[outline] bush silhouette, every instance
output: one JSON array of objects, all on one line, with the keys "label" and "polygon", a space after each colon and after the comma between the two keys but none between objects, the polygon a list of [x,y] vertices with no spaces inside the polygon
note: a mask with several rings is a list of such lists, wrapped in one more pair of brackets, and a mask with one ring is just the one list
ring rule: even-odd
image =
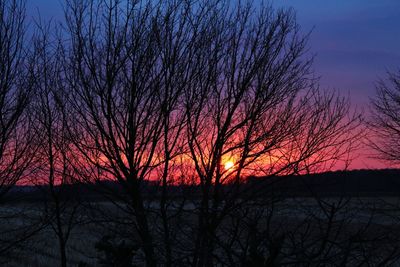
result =
[{"label": "bush silhouette", "polygon": [[118,240],[110,236],[104,236],[94,245],[97,251],[103,254],[99,261],[100,266],[125,267],[133,267],[132,260],[139,246],[137,246],[124,240]]}]

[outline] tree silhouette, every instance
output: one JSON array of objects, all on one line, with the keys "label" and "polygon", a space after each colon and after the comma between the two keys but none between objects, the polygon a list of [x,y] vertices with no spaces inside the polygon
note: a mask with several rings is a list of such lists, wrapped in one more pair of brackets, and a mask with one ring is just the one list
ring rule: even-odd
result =
[{"label": "tree silhouette", "polygon": [[31,95],[32,80],[27,71],[28,62],[25,59],[26,51],[24,45],[25,28],[24,19],[25,18],[24,7],[21,1],[14,0],[12,1],[2,1],[0,5],[0,34],[2,37],[0,40],[0,72],[1,76],[0,83],[0,162],[1,166],[0,173],[0,196],[4,195],[13,185],[25,175],[30,162],[31,150],[31,141],[32,137],[29,133],[29,120],[27,120],[25,111]]},{"label": "tree silhouette", "polygon": [[[67,23],[64,64],[66,86],[71,92],[67,101],[73,115],[68,125],[70,142],[79,153],[70,159],[83,181],[116,179],[125,193],[114,192],[114,203],[131,218],[131,227],[139,238],[148,266],[155,266],[159,261],[171,267],[177,257],[187,258],[193,266],[212,266],[215,262],[222,241],[219,231],[225,219],[258,195],[242,191],[243,178],[250,175],[277,175],[306,173],[328,169],[349,152],[353,144],[358,117],[350,114],[347,100],[336,95],[319,89],[311,70],[312,59],[307,56],[307,36],[301,35],[292,10],[274,10],[269,5],[231,4],[227,1],[151,1],[147,2],[95,1],[71,1],[67,1],[66,14]],[[176,229],[176,216],[184,216],[185,197],[177,208],[169,195],[168,186],[183,182],[198,185],[200,201],[194,200],[195,211],[189,215],[196,223],[188,228]],[[149,181],[160,184],[161,195],[159,208],[150,207],[145,189]],[[177,256],[173,254],[172,246],[181,236],[192,236],[192,242],[184,245],[189,253]],[[155,214],[161,218],[162,224],[152,223]],[[226,160],[234,162],[230,169],[223,167]],[[164,238],[160,242],[158,230]],[[163,259],[155,251],[162,251]]]},{"label": "tree silhouette", "polygon": [[[7,195],[10,191],[18,182],[23,183],[27,183],[35,165],[33,160],[36,152],[36,148],[33,141],[35,136],[31,129],[31,122],[28,115],[27,109],[31,99],[32,93],[33,78],[30,74],[31,63],[28,56],[28,50],[26,44],[26,39],[25,10],[24,1],[16,0],[6,0],[0,2],[0,202],[5,204]],[[24,212],[17,211],[9,212],[6,209],[1,211],[0,219],[4,226],[2,230],[2,236],[0,239],[0,256],[7,255],[10,249],[14,248],[33,234],[41,227],[37,223],[32,229],[30,223],[12,224],[6,222],[24,216]]]},{"label": "tree silhouette", "polygon": [[[120,0],[65,0],[65,21],[53,28],[51,23],[40,21],[33,25],[33,39],[27,41],[23,0],[0,1],[0,202],[6,204],[15,184],[32,183],[45,193],[41,195],[33,190],[27,194],[34,197],[33,207],[44,203],[44,214],[35,209],[26,213],[27,202],[22,205],[22,210],[5,207],[0,210],[3,229],[0,238],[0,256],[5,255],[26,240],[43,229],[43,238],[49,230],[56,235],[61,267],[76,263],[72,243],[75,237],[100,240],[92,248],[103,254],[98,263],[105,265],[130,266],[142,262],[149,266],[179,266],[382,265],[394,264],[400,258],[397,205],[390,199],[365,199],[354,195],[360,191],[373,195],[379,190],[394,187],[396,171],[357,173],[352,179],[347,172],[314,174],[341,168],[346,169],[361,138],[361,116],[351,108],[349,100],[335,92],[321,89],[313,73],[313,57],[306,46],[310,34],[303,34],[292,9],[275,9],[266,3],[217,0],[124,1]],[[400,74],[390,73],[388,79],[377,82],[377,96],[372,100],[373,116],[368,125],[374,134],[369,139],[381,158],[394,163],[399,161],[400,103]],[[374,177],[383,173],[388,177],[375,188]],[[91,250],[85,247],[82,255]]]},{"label": "tree silhouette", "polygon": [[33,115],[31,116],[34,126],[31,130],[37,133],[36,145],[38,149],[35,157],[38,164],[36,178],[32,179],[33,183],[44,187],[43,195],[46,221],[53,230],[58,240],[60,255],[60,266],[67,267],[67,245],[72,229],[77,225],[76,220],[79,204],[79,192],[73,192],[67,187],[76,182],[73,169],[68,158],[74,152],[70,148],[67,126],[70,119],[66,100],[68,92],[63,81],[62,48],[59,43],[54,42],[50,25],[44,26],[38,24],[33,43],[32,61],[34,66],[31,71],[31,75],[35,77],[33,88],[36,94],[32,106]]},{"label": "tree silhouette", "polygon": [[380,79],[376,85],[376,96],[372,100],[372,118],[369,125],[373,127],[369,128],[372,129],[373,135],[370,139],[374,149],[379,152],[378,157],[391,163],[398,164],[400,159],[400,146],[399,142],[400,130],[400,74],[395,72],[389,73],[386,80]]}]

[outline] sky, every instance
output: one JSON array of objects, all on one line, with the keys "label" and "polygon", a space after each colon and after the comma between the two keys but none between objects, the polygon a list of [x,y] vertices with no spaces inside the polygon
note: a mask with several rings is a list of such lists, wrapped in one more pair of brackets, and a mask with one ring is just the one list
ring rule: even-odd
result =
[{"label": "sky", "polygon": [[[349,94],[354,104],[363,106],[367,104],[369,100],[374,94],[374,84],[380,77],[384,79],[387,69],[392,71],[400,69],[400,0],[337,0],[333,1],[319,0],[274,0],[271,4],[275,7],[293,7],[297,14],[297,20],[305,33],[311,31],[310,44],[310,50],[315,56],[314,69],[317,76],[321,78],[320,82],[322,87],[329,89],[335,89],[345,94]],[[61,20],[63,16],[62,5],[63,0],[27,0],[28,17],[35,17],[39,11],[43,19]]]},{"label": "sky", "polygon": [[[369,100],[375,96],[375,84],[378,79],[386,77],[388,71],[400,71],[400,0],[337,0],[333,1],[313,0],[275,0],[272,4],[276,7],[293,7],[296,11],[298,21],[304,32],[312,31],[310,38],[310,51],[315,54],[314,69],[316,74],[320,79],[320,84],[322,88],[338,90],[341,94],[350,96],[352,105],[363,112],[368,117]],[[371,158],[373,151],[365,147],[359,151],[359,155],[350,167],[354,168],[382,168],[390,166]]]},{"label": "sky", "polygon": [[299,23],[304,31],[312,31],[310,42],[311,50],[316,56],[314,67],[317,75],[321,77],[321,85],[329,89],[333,88],[345,93],[349,93],[354,104],[361,105],[366,105],[375,92],[374,83],[380,78],[385,78],[386,71],[394,71],[400,69],[400,0],[338,0],[334,1],[286,0],[274,0],[274,6],[292,7],[296,10]]},{"label": "sky", "polygon": [[[293,7],[297,14],[297,19],[304,33],[311,32],[310,41],[310,52],[315,55],[314,68],[316,76],[320,77],[320,84],[322,88],[333,89],[346,96],[350,96],[352,105],[367,112],[369,99],[373,97],[375,92],[374,84],[380,78],[385,78],[386,71],[396,71],[400,69],[400,0],[337,0],[333,1],[319,0],[274,0],[271,4],[275,7]],[[35,17],[39,11],[43,19],[61,20],[63,16],[62,5],[62,0],[27,0],[27,7],[28,17]],[[353,165],[353,168],[380,168],[385,166],[367,157],[368,152],[362,152],[361,155]]]}]

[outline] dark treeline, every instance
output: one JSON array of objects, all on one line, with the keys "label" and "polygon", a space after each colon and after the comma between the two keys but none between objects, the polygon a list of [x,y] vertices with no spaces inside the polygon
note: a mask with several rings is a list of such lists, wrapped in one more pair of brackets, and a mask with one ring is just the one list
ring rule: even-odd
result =
[{"label": "dark treeline", "polygon": [[[338,171],[300,175],[256,177],[257,176],[246,177],[240,186],[242,191],[250,187],[250,193],[258,196],[259,198],[268,197],[272,194],[283,198],[300,197],[313,197],[315,194],[322,197],[375,197],[379,198],[384,197],[396,197],[400,195],[400,169],[381,169],[377,170],[360,170]],[[126,193],[117,181],[102,181],[100,182],[91,184],[73,183],[63,185],[63,193],[62,198],[69,198],[73,195],[87,201],[108,201],[103,192],[104,187],[112,188],[112,191],[122,195]],[[35,186],[16,186],[11,189],[8,195],[3,198],[4,202],[11,201],[49,201],[51,197],[49,185]],[[190,198],[194,200],[201,198],[201,190],[200,186],[193,184],[172,185],[167,186],[169,198],[179,200],[182,198]],[[142,187],[143,197],[147,200],[153,201],[161,199],[162,194],[159,184],[155,182],[149,181],[143,183]],[[220,187],[222,192],[231,190],[231,185],[225,184]]]},{"label": "dark treeline", "polygon": [[[312,60],[307,45],[308,35],[302,32],[292,9],[275,9],[268,4],[250,2],[173,0],[169,1],[67,0],[63,2],[65,23],[36,20],[28,31],[23,0],[0,1],[0,193],[2,229],[0,240],[0,259],[6,264],[13,257],[23,259],[29,250],[40,246],[40,237],[57,249],[57,263],[63,267],[75,264],[88,265],[87,261],[74,262],[77,252],[85,256],[93,246],[106,256],[98,262],[106,266],[132,266],[140,263],[149,266],[185,266],[374,265],[385,265],[397,261],[400,255],[396,235],[382,226],[383,219],[376,217],[380,207],[360,217],[351,208],[355,205],[350,195],[340,195],[331,202],[315,194],[311,204],[303,206],[289,205],[282,195],[270,193],[274,187],[246,181],[244,177],[263,176],[263,181],[282,181],[276,177],[289,177],[297,182],[314,173],[328,171],[334,167],[347,168],[365,133],[361,115],[352,109],[347,98],[320,88],[312,70]],[[23,205],[12,199],[16,185],[37,185],[37,192],[43,192],[43,202],[27,201]],[[71,248],[73,240],[103,233],[104,238],[81,249]],[[90,201],[90,195],[101,194],[103,201]],[[398,215],[386,214],[392,221]],[[373,249],[377,243],[382,249]]]}]

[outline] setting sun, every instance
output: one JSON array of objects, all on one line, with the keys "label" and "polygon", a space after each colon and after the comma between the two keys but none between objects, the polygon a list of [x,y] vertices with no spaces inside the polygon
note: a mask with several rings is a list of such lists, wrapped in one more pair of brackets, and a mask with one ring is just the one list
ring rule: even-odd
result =
[{"label": "setting sun", "polygon": [[231,169],[234,165],[235,164],[231,161],[227,161],[224,165],[225,170],[227,170]]}]

